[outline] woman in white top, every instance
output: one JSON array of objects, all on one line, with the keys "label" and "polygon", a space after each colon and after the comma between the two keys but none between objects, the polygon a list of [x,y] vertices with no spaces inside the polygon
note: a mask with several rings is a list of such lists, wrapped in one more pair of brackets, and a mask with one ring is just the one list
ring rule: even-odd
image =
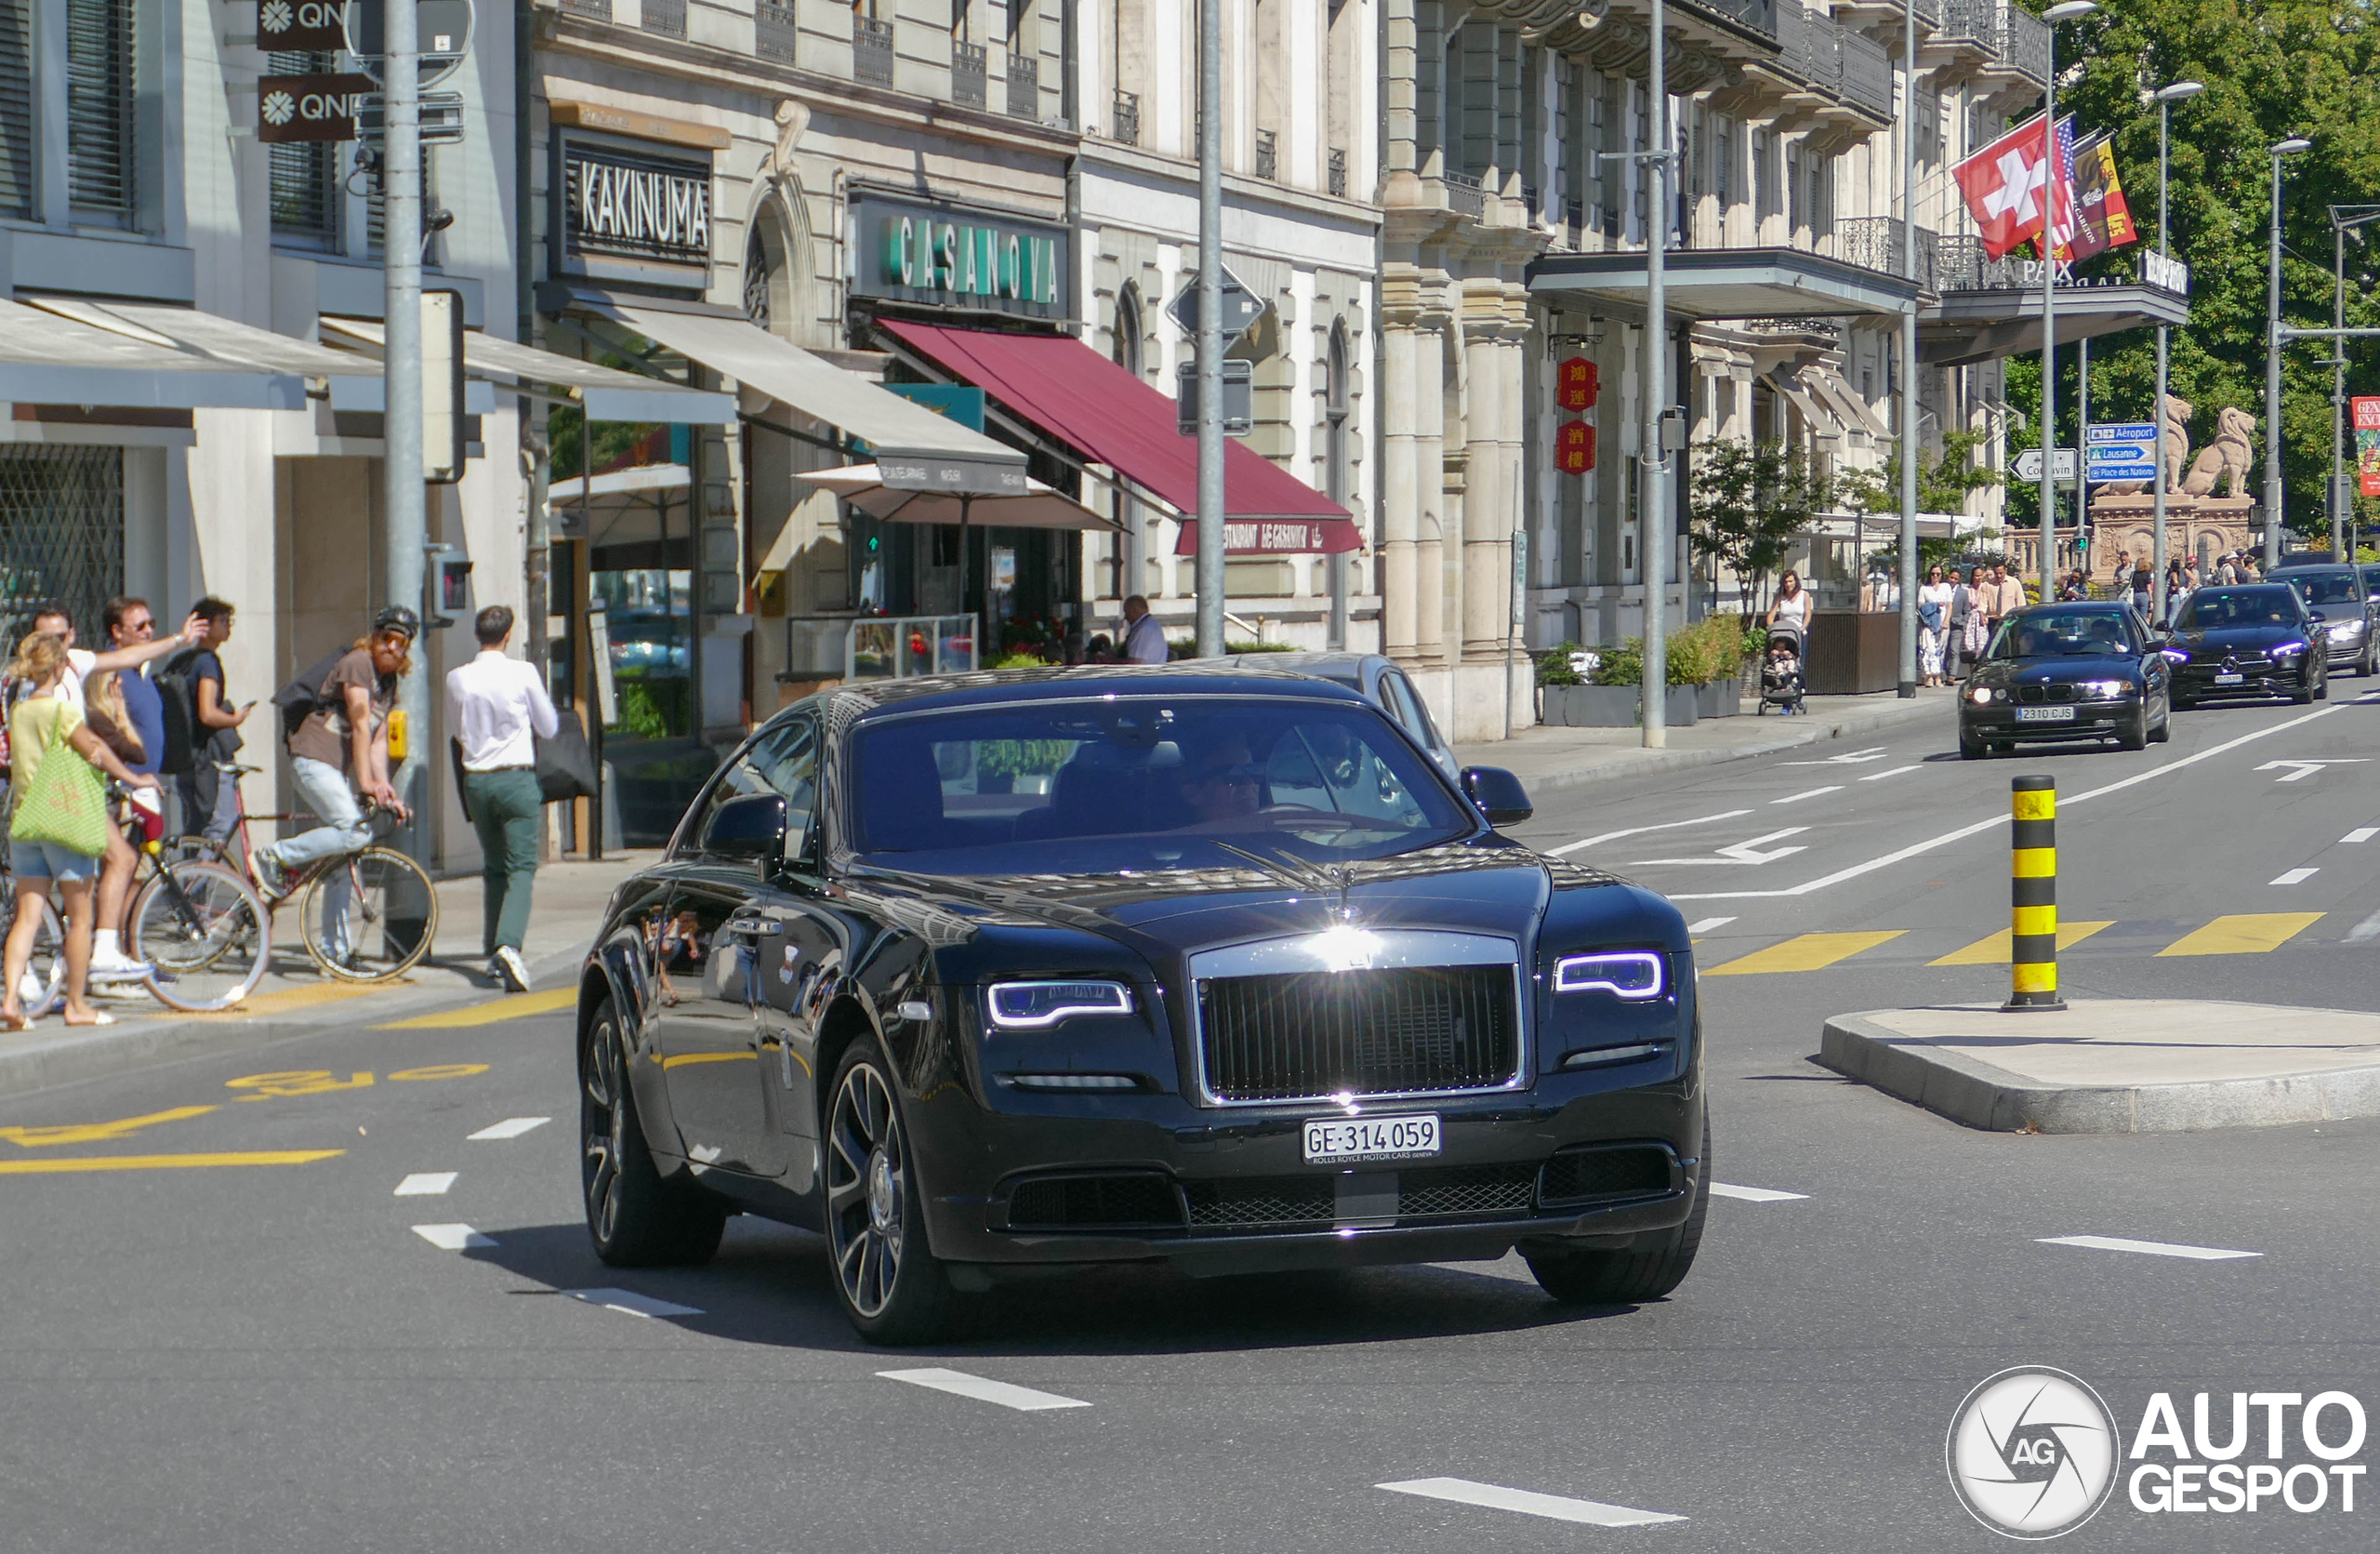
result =
[{"label": "woman in white top", "polygon": [[1782,575],[1778,594],[1765,618],[1765,624],[1771,627],[1782,622],[1793,626],[1806,636],[1809,626],[1809,596],[1804,589],[1797,571],[1790,569]]},{"label": "woman in white top", "polygon": [[1928,686],[1945,684],[1945,653],[1949,615],[1954,588],[1945,578],[1939,564],[1928,567],[1924,583],[1919,591],[1920,651],[1921,683]]}]

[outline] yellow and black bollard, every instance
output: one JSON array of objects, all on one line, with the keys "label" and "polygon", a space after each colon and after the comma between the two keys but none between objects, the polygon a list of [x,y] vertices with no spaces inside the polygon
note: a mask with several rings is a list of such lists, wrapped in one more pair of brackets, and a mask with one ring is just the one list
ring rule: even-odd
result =
[{"label": "yellow and black bollard", "polygon": [[2047,777],[2028,777],[2012,780],[2011,930],[2012,992],[2003,1010],[2016,1012],[2064,1009],[2058,989],[2056,959],[2058,931],[2056,901],[2055,781]]}]

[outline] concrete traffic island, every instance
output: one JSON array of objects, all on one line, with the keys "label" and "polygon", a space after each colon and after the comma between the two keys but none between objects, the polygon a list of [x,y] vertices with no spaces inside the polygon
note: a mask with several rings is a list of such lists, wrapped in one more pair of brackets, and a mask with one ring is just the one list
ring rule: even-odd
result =
[{"label": "concrete traffic island", "polygon": [[1818,1061],[1840,1073],[1976,1129],[2051,1133],[2144,1133],[2268,1125],[2380,1115],[2380,1014],[2235,1003],[2150,1001],[2077,1001],[2061,1010],[2009,1014],[1991,1004],[1944,1005],[1843,1015],[1827,1021]]}]

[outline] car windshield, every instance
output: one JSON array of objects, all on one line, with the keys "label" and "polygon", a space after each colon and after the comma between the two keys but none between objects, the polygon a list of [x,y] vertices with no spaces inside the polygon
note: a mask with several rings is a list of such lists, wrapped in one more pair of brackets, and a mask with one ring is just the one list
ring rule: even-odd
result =
[{"label": "car windshield", "polygon": [[2335,569],[2294,571],[2283,574],[2286,581],[2309,605],[2318,606],[2340,604],[2361,604],[2365,596],[2357,573],[2351,568],[2340,567]]},{"label": "car windshield", "polygon": [[2176,623],[2181,631],[2253,627],[2294,626],[2301,620],[2301,607],[2292,588],[2267,585],[2254,588],[2206,590],[2190,595]]},{"label": "car windshield", "polygon": [[853,735],[854,849],[869,863],[933,874],[1085,873],[1245,865],[1241,853],[1324,863],[1378,858],[1465,836],[1478,820],[1421,757],[1370,707],[1267,697],[1115,697],[960,710],[865,723]]},{"label": "car windshield", "polygon": [[2136,650],[2123,620],[2114,610],[2055,611],[2019,615],[2003,623],[1987,654],[1992,659],[2008,659],[2043,657],[2129,655]]}]

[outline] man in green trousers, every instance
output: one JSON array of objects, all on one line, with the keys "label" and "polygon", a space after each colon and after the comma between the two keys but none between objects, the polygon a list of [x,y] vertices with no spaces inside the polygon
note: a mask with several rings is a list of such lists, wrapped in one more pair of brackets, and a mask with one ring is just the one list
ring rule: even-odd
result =
[{"label": "man in green trousers", "polygon": [[530,914],[534,876],[539,857],[543,799],[535,770],[535,736],[554,737],[557,717],[538,669],[506,654],[515,618],[511,608],[498,604],[479,611],[473,625],[481,651],[471,661],[450,671],[446,681],[448,724],[460,746],[463,796],[483,850],[484,894],[483,949],[490,976],[513,992],[528,991],[528,970],[521,953]]}]

